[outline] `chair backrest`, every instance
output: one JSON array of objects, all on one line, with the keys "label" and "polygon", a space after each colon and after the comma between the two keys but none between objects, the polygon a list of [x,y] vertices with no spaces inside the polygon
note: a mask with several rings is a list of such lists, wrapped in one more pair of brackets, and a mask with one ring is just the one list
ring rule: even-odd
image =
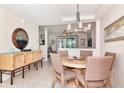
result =
[{"label": "chair backrest", "polygon": [[64,72],[63,65],[61,64],[60,55],[58,55],[60,54],[50,53],[51,60],[54,71],[60,74],[63,74]]},{"label": "chair backrest", "polygon": [[66,56],[67,58],[68,54],[68,51],[66,50],[64,51],[59,51],[60,56]]},{"label": "chair backrest", "polygon": [[108,78],[109,70],[111,66],[112,61],[112,57],[110,56],[106,56],[108,57],[88,57],[88,59],[86,71],[86,78],[85,76],[86,81],[97,81],[104,80]]},{"label": "chair backrest", "polygon": [[85,51],[81,50],[80,52],[80,56],[84,58],[87,58],[88,56],[92,56],[92,51]]},{"label": "chair backrest", "polygon": [[116,57],[116,53],[107,52],[106,51],[105,56],[112,56],[113,58],[110,70],[111,72],[112,68],[112,67]]}]

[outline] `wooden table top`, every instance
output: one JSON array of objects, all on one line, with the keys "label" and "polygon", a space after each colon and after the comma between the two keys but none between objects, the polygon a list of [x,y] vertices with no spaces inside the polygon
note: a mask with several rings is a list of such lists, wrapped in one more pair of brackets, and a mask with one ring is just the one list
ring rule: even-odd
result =
[{"label": "wooden table top", "polygon": [[65,66],[75,68],[86,68],[86,60],[82,59],[70,59],[67,57],[61,57],[61,61],[63,66]]}]

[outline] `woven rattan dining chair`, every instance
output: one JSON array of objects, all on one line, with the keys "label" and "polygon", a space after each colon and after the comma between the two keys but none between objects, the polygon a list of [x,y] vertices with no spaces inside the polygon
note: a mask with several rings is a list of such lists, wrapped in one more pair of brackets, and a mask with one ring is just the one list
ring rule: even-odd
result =
[{"label": "woven rattan dining chair", "polygon": [[88,87],[93,88],[106,87],[107,83],[107,81],[106,81],[108,77],[110,66],[111,68],[112,61],[112,57],[110,56],[106,56],[108,57],[88,57],[87,62],[88,60],[87,64],[86,71],[85,75],[81,75],[77,74],[77,78],[79,82],[84,86],[82,87]]},{"label": "woven rattan dining chair", "polygon": [[53,81],[52,88],[53,88],[58,77],[58,79],[59,79],[61,83],[61,87],[64,87],[65,83],[65,81],[69,80],[74,79],[76,78],[76,74],[72,71],[64,70],[63,65],[62,66],[59,54],[51,53],[50,54],[51,59],[54,72],[54,74],[53,78],[54,76]]}]

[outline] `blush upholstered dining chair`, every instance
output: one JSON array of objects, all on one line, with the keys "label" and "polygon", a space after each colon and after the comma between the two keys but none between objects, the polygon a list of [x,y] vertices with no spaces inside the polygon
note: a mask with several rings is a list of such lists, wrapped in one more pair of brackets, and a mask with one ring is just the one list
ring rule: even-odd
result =
[{"label": "blush upholstered dining chair", "polygon": [[112,87],[111,77],[112,73],[112,69],[113,65],[114,62],[116,57],[116,53],[108,52],[106,52],[104,56],[112,56],[112,58],[113,58],[111,67],[109,73],[108,82],[107,80],[108,84],[108,87]]},{"label": "blush upholstered dining chair", "polygon": [[67,58],[68,54],[68,51],[64,50],[66,51],[59,51],[59,53],[61,57],[66,56]]},{"label": "blush upholstered dining chair", "polygon": [[106,51],[105,56],[112,56],[113,60],[112,59],[112,64],[110,70],[111,71],[112,70],[112,66],[114,62],[116,57],[116,53],[108,52],[107,53]]},{"label": "blush upholstered dining chair", "polygon": [[61,83],[61,87],[64,87],[65,83],[65,81],[69,80],[74,79],[76,78],[76,74],[74,72],[66,70],[64,70],[62,63],[61,65],[60,55],[59,54],[51,53],[50,54],[51,59],[54,72],[54,75],[52,87],[53,88],[55,84],[57,77],[59,79]]},{"label": "blush upholstered dining chair", "polygon": [[106,81],[108,77],[110,66],[111,68],[112,61],[112,57],[110,56],[106,56],[108,57],[88,57],[87,60],[87,64],[86,71],[85,75],[81,75],[77,74],[77,78],[80,83],[85,87],[90,87],[94,88],[101,87],[106,87],[107,83]]},{"label": "blush upholstered dining chair", "polygon": [[85,59],[88,57],[93,55],[92,51],[85,51],[81,50],[80,52],[80,56]]}]

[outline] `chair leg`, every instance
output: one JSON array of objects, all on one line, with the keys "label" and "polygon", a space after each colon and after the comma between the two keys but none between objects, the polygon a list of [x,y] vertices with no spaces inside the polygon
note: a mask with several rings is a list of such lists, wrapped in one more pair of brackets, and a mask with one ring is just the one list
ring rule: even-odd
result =
[{"label": "chair leg", "polygon": [[63,89],[64,85],[64,81],[65,80],[61,79],[61,86]]},{"label": "chair leg", "polygon": [[87,83],[88,82],[85,82],[84,87],[87,88],[89,87]]},{"label": "chair leg", "polygon": [[62,73],[61,78],[61,86],[63,89],[64,85],[64,75]]},{"label": "chair leg", "polygon": [[38,62],[35,63],[36,66],[36,70],[38,70]]},{"label": "chair leg", "polygon": [[11,72],[11,85],[13,85],[13,69]]},{"label": "chair leg", "polygon": [[106,88],[109,88],[109,83],[108,79],[106,80],[104,80],[104,86],[102,87]]},{"label": "chair leg", "polygon": [[34,67],[36,67],[35,61],[34,63]]},{"label": "chair leg", "polygon": [[2,70],[0,70],[0,83],[2,83]]},{"label": "chair leg", "polygon": [[111,88],[112,86],[111,78],[111,74],[110,72],[108,79],[108,87]]},{"label": "chair leg", "polygon": [[13,77],[15,77],[15,70],[13,70]]},{"label": "chair leg", "polygon": [[52,88],[54,88],[56,80],[57,80],[55,73],[53,75],[53,79]]},{"label": "chair leg", "polygon": [[24,78],[24,66],[22,69],[22,78]]},{"label": "chair leg", "polygon": [[30,71],[30,65],[29,63],[28,68]]},{"label": "chair leg", "polygon": [[76,87],[79,87],[79,83],[77,78],[75,78],[75,83]]}]

